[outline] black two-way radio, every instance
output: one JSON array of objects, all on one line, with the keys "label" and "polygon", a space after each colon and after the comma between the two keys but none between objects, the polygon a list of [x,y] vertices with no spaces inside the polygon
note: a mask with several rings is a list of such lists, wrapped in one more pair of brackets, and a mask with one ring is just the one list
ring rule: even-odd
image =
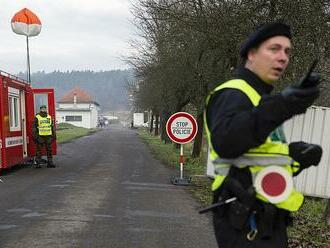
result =
[{"label": "black two-way radio", "polygon": [[318,62],[318,61],[316,58],[313,62],[306,75],[301,81],[299,85],[299,87],[304,88],[312,87],[316,86],[320,83],[321,79],[319,74],[314,72],[313,72]]}]

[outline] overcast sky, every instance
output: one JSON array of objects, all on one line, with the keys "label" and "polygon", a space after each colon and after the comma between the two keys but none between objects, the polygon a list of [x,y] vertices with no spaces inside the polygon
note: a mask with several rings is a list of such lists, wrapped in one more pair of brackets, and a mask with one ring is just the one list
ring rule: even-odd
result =
[{"label": "overcast sky", "polygon": [[41,32],[38,36],[30,38],[31,71],[34,72],[43,70],[49,72],[56,70],[66,71],[67,70],[83,70],[87,69],[98,70],[125,69],[128,66],[119,58],[129,54],[129,47],[128,43],[134,32],[134,27],[130,22],[132,18],[130,12],[130,0],[1,0],[0,15],[0,69],[14,74],[14,73],[26,71],[26,43],[25,36],[15,34],[11,29],[10,23],[11,19],[15,13],[24,8],[28,8],[38,16],[42,23],[42,28]]}]

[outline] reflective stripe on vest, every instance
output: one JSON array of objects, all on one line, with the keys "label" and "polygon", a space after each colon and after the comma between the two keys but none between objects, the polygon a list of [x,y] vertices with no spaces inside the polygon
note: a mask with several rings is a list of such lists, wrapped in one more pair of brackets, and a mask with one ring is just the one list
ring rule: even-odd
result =
[{"label": "reflective stripe on vest", "polygon": [[[289,155],[288,145],[279,141],[274,142],[268,137],[264,144],[263,144],[258,147],[250,149],[248,152],[237,158],[233,159],[221,159],[214,149],[211,140],[211,134],[207,123],[206,108],[204,114],[204,123],[210,150],[210,157],[214,165],[216,177],[212,186],[212,190],[215,190],[220,187],[229,171],[231,165],[241,168],[248,166],[253,178],[254,178],[256,174],[266,166],[275,165],[283,166],[288,171],[291,176],[293,171],[291,164],[297,165],[297,162],[292,159]],[[248,83],[240,79],[235,79],[226,82],[215,88],[206,99],[206,106],[207,106],[213,94],[221,90],[228,88],[240,90],[242,92],[247,96],[255,107],[259,105],[261,97],[256,90],[251,87]],[[279,208],[285,209],[291,211],[296,211],[301,207],[304,198],[302,194],[293,189],[293,190],[289,198],[282,202],[275,205]],[[268,200],[257,193],[257,198],[268,203]],[[299,169],[299,165],[295,170],[295,171]]]},{"label": "reflective stripe on vest", "polygon": [[237,167],[243,167],[247,165],[256,166],[269,166],[270,164],[275,165],[285,165],[290,164],[293,162],[292,158],[291,158],[287,156],[280,156],[282,155],[276,156],[276,155],[271,157],[269,156],[261,156],[254,154],[246,154],[234,159],[222,159],[218,157],[218,158],[213,161],[213,163],[218,164],[229,164],[233,165]]},{"label": "reflective stripe on vest", "polygon": [[47,136],[52,135],[52,131],[51,127],[52,123],[51,116],[49,115],[46,116],[48,117],[43,117],[38,114],[36,117],[38,120],[38,134],[41,136]]}]

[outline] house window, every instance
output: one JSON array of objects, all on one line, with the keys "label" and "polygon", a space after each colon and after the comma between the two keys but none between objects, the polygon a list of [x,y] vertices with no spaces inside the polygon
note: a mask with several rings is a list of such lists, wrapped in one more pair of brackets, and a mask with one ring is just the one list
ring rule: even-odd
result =
[{"label": "house window", "polygon": [[71,121],[78,121],[76,122],[81,121],[82,121],[82,116],[65,116],[65,121],[68,121],[66,122]]},{"label": "house window", "polygon": [[10,131],[19,131],[21,130],[20,115],[20,103],[19,90],[12,88],[9,87],[9,96],[8,100],[9,112],[9,117]]}]

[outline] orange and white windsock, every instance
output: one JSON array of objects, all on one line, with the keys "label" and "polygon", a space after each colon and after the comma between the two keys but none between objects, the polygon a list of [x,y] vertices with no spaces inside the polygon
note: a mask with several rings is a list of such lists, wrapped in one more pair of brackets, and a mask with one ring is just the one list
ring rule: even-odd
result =
[{"label": "orange and white windsock", "polygon": [[36,36],[41,32],[41,26],[42,28],[41,22],[37,16],[37,15],[33,13],[33,12],[26,8],[24,8],[18,12],[14,15],[11,21],[11,25],[13,32],[20,35],[24,35],[29,37]]}]

